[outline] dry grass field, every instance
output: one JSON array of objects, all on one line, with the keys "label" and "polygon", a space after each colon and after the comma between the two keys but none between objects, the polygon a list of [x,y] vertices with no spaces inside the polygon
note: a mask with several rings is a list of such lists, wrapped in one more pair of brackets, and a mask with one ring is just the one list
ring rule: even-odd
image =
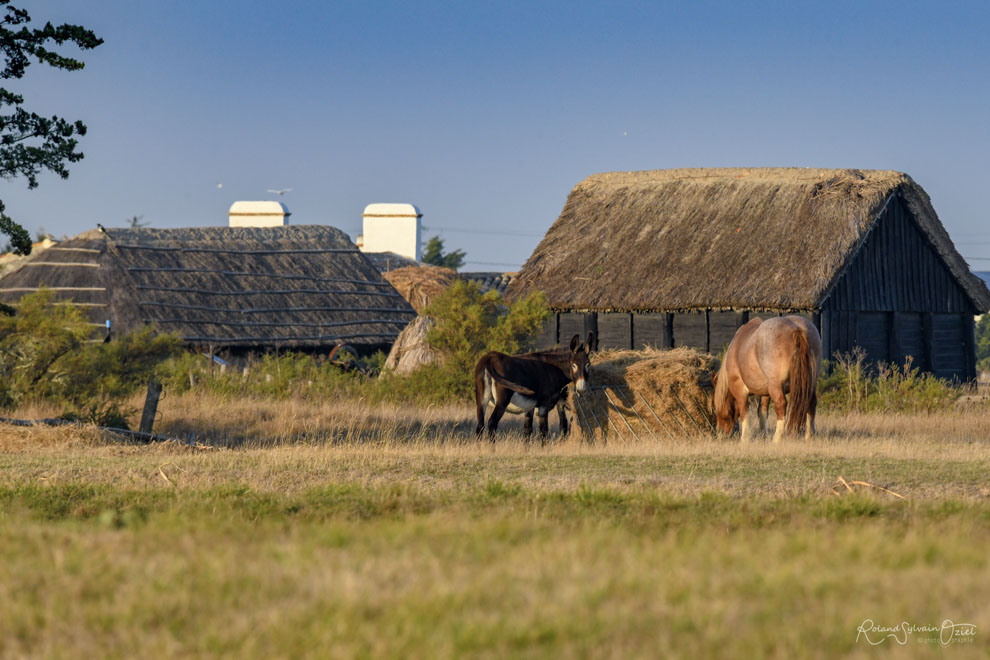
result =
[{"label": "dry grass field", "polygon": [[[233,401],[191,395],[164,399],[158,430],[189,441],[131,445],[86,428],[0,427],[0,655],[7,657],[349,657],[837,657],[988,657],[990,648],[990,410],[977,406],[955,414],[821,417],[816,440],[744,445],[703,437],[591,446],[560,438],[544,447],[523,442],[517,418],[496,446],[474,440],[468,407],[413,409],[340,401],[315,406],[298,402]],[[941,626],[945,620],[976,625],[973,636],[956,635],[943,647],[938,632],[868,633],[875,647],[856,631],[868,619],[878,626]],[[868,486],[835,487],[839,477],[885,487],[905,499]],[[52,411],[19,410],[20,417],[41,417]]]}]

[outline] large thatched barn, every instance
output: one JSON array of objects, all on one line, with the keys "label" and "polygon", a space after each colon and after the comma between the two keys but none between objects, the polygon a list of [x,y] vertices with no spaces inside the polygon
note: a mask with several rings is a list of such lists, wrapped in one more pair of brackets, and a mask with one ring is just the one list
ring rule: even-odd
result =
[{"label": "large thatched barn", "polygon": [[581,181],[571,192],[561,214],[513,282],[509,296],[535,289],[543,290],[556,314],[543,339],[547,344],[597,328],[601,347],[689,346],[715,352],[728,343],[738,326],[752,317],[797,312],[812,318],[821,331],[827,356],[862,346],[870,360],[902,362],[911,355],[915,364],[942,377],[970,379],[975,375],[973,315],[990,309],[990,292],[958,254],[921,186],[899,171],[787,169],[690,169],[598,174]]},{"label": "large thatched barn", "polygon": [[340,341],[365,350],[390,346],[404,326],[415,317],[415,312],[342,232],[329,226],[282,226],[278,227],[220,227],[177,229],[111,229],[89,231],[29,258],[19,270],[0,279],[0,301],[9,304],[42,286],[53,289],[58,300],[71,300],[87,308],[94,326],[104,327],[109,320],[112,333],[127,332],[153,322],[160,330],[179,333],[188,344],[236,351],[287,348],[313,350],[328,349]]}]

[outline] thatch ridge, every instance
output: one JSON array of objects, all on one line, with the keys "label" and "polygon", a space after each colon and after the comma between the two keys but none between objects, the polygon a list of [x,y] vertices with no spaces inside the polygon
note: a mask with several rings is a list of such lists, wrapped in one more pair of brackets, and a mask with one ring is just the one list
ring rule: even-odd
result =
[{"label": "thatch ridge", "polygon": [[878,170],[791,168],[712,168],[603,173],[587,177],[571,190],[562,212],[510,286],[510,298],[535,289],[542,290],[555,309],[614,311],[677,311],[695,309],[753,309],[796,310],[817,308],[874,227],[877,215],[891,195],[901,193],[916,222],[977,308],[990,309],[990,292],[970,272],[938,218],[925,191],[905,173]]},{"label": "thatch ridge", "polygon": [[111,229],[86,232],[45,252],[43,261],[29,262],[17,272],[0,280],[0,302],[14,302],[27,291],[43,285],[55,288],[57,298],[90,305],[94,326],[110,318],[115,332],[126,332],[151,322],[164,331],[178,332],[187,342],[232,347],[286,347],[315,348],[340,342],[372,346],[390,344],[416,313],[340,230],[323,225],[262,228]]}]

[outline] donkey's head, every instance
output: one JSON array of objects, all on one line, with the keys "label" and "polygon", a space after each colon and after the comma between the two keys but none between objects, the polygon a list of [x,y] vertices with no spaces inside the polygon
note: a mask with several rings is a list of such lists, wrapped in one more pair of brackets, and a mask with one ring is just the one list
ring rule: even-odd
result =
[{"label": "donkey's head", "polygon": [[575,334],[570,343],[569,378],[575,384],[576,392],[584,392],[588,386],[590,377],[590,361],[589,356],[594,346],[595,335],[594,332],[589,332],[586,344],[581,344],[579,335]]}]

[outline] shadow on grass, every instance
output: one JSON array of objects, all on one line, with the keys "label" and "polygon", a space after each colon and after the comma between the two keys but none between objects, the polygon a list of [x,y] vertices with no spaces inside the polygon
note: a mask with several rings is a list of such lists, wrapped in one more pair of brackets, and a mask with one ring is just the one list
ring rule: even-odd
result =
[{"label": "shadow on grass", "polygon": [[[331,445],[354,444],[385,445],[424,444],[490,444],[486,435],[479,438],[475,435],[476,422],[473,418],[424,420],[369,413],[347,423],[337,419],[324,421],[313,419],[294,428],[287,428],[276,431],[264,427],[261,419],[246,419],[241,426],[230,420],[192,420],[176,419],[162,424],[157,432],[191,443],[227,448],[261,448],[293,444],[320,444]],[[506,418],[501,423],[496,442],[509,439],[525,441],[522,418]],[[546,444],[555,444],[567,440],[552,426]],[[536,446],[542,445],[539,433],[534,430],[528,441]]]}]

